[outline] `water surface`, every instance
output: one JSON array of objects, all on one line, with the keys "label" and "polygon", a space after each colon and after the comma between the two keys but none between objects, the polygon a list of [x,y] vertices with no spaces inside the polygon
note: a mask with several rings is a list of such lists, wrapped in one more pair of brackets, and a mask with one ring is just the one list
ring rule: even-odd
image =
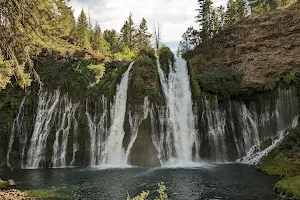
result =
[{"label": "water surface", "polygon": [[273,193],[272,189],[274,185],[279,179],[279,177],[269,176],[255,170],[253,166],[238,164],[226,164],[214,166],[204,166],[200,168],[191,168],[187,169],[181,168],[156,168],[152,169],[142,168],[126,168],[122,169],[92,168],[83,169],[75,168],[34,170],[23,170],[5,173],[3,178],[12,178],[22,183],[18,185],[18,189],[49,189],[66,190],[70,192],[70,199],[108,200],[125,200],[128,192],[131,196],[139,194],[142,190],[148,190],[155,192],[157,188],[157,183],[164,182],[167,188],[167,192],[170,200],[228,199],[229,200],[270,200],[277,199],[277,195]]}]

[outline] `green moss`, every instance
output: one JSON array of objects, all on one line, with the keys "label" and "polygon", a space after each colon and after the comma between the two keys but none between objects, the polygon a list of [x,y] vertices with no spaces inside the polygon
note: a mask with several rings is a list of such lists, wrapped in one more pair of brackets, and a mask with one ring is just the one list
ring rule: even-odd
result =
[{"label": "green moss", "polygon": [[70,191],[63,189],[65,190],[60,189],[60,190],[40,189],[41,190],[27,190],[23,192],[27,193],[27,194],[32,197],[46,199],[68,199],[68,198],[70,195]]},{"label": "green moss", "polygon": [[277,183],[276,183],[275,187],[275,191],[283,196],[283,195],[291,199],[295,199],[299,200],[300,198],[300,176],[296,176],[296,177],[289,178],[282,180]]}]

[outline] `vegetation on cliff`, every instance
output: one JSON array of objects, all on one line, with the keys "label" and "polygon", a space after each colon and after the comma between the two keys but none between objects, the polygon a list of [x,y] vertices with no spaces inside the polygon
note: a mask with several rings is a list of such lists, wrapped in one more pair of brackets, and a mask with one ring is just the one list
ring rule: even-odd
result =
[{"label": "vegetation on cliff", "polygon": [[[250,94],[257,92],[272,90],[277,86],[280,81],[294,83],[283,77],[295,77],[296,72],[300,72],[299,63],[300,61],[298,55],[300,51],[297,44],[299,43],[298,31],[300,22],[299,3],[292,3],[288,1],[273,2],[257,1],[251,1],[247,3],[243,0],[229,1],[226,10],[222,6],[215,8],[210,0],[199,1],[198,14],[196,18],[200,28],[199,30],[189,27],[183,35],[178,51],[188,62],[193,94],[200,93],[201,90],[215,94],[222,95],[226,93],[226,88],[222,88],[223,94],[217,91],[213,91],[200,83],[201,79],[199,75],[208,71],[222,68],[229,69],[234,73],[238,73],[243,75],[243,79],[237,94]],[[285,7],[279,7],[284,5],[289,5]]]},{"label": "vegetation on cliff", "polygon": [[300,191],[299,177],[300,175],[300,126],[297,126],[296,128],[289,130],[287,134],[283,140],[278,147],[273,150],[265,157],[261,161],[256,168],[268,174],[273,175],[280,175],[286,177],[284,180],[278,182],[275,186],[275,190],[279,193],[283,194],[290,198],[300,199],[299,191]]},{"label": "vegetation on cliff", "polygon": [[[134,24],[132,15],[130,13],[119,34],[114,30],[106,30],[102,33],[100,25],[97,23],[93,26],[83,10],[76,21],[74,18],[72,8],[67,6],[64,0],[51,1],[47,0],[37,1],[30,0],[25,2],[17,1],[11,1],[3,2],[3,8],[0,9],[0,14],[1,20],[0,25],[1,33],[0,38],[2,41],[0,45],[0,89],[4,89],[9,84],[17,83],[24,88],[31,85],[32,80],[36,81],[40,83],[40,74],[36,72],[36,68],[37,61],[43,68],[42,64],[49,65],[42,62],[46,59],[60,60],[53,65],[71,65],[63,69],[68,69],[72,73],[76,71],[84,76],[90,76],[90,71],[94,72],[95,76],[88,82],[93,82],[94,78],[97,84],[104,75],[105,71],[104,63],[112,61],[131,61],[135,59],[137,54],[142,48],[150,46],[150,42],[151,34],[149,34],[146,20],[143,18],[139,26]],[[81,69],[71,69],[76,65],[73,60],[78,58],[82,60],[82,64]],[[54,66],[51,71],[58,70],[53,73],[60,73],[58,66]],[[89,84],[81,80],[78,83],[84,82],[85,85]],[[66,61],[70,60],[71,64]]]}]

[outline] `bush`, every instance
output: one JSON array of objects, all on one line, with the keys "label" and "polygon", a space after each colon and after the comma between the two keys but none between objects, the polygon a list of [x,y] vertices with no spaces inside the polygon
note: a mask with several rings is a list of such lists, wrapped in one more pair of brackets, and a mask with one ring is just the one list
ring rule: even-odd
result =
[{"label": "bush", "polygon": [[242,79],[243,81],[243,76],[241,73],[229,68],[217,68],[209,70],[208,70],[199,75],[199,79],[200,85],[203,90],[207,92],[210,92],[214,94],[221,95],[224,97],[229,97],[233,95],[237,95],[241,87]]},{"label": "bush", "polygon": [[171,51],[169,47],[165,46],[162,46],[159,51],[159,60],[162,68],[165,73],[168,73],[169,69],[169,63],[170,61],[173,65],[175,61],[173,52]]},{"label": "bush", "polygon": [[283,195],[289,198],[290,199],[300,199],[300,176],[296,176],[296,177],[289,178],[282,180],[277,183],[276,183],[275,187],[275,191],[278,193]]}]

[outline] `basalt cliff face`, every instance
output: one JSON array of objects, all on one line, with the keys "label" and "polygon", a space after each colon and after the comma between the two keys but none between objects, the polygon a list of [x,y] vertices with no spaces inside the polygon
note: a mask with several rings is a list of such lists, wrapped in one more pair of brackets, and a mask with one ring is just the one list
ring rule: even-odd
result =
[{"label": "basalt cliff face", "polygon": [[192,52],[187,55],[188,58],[194,58],[194,64],[198,71],[204,68],[223,67],[229,67],[243,73],[244,77],[243,81],[244,85],[255,84],[263,84],[268,77],[275,76],[286,73],[292,70],[295,71],[300,71],[300,3],[298,2],[265,15],[247,19],[235,25],[224,30],[213,39],[205,44],[199,46]]}]

